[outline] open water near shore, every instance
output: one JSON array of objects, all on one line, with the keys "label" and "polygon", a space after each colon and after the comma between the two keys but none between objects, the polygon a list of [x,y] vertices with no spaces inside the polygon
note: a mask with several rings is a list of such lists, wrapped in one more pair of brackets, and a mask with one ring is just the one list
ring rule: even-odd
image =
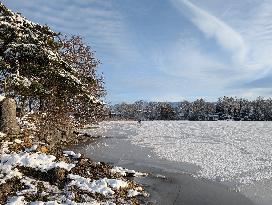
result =
[{"label": "open water near shore", "polygon": [[[272,122],[239,122],[227,121],[205,122],[177,121],[145,121],[140,124],[133,121],[115,121],[113,122],[104,122],[100,124],[99,128],[89,130],[93,135],[102,136],[95,143],[80,145],[74,149],[83,153],[96,160],[110,162],[116,165],[140,170],[141,171],[148,171],[154,173],[148,179],[142,180],[153,194],[153,198],[151,197],[154,203],[163,204],[169,201],[169,204],[245,204],[272,205]],[[157,174],[166,175],[170,180],[166,180],[157,176]],[[167,196],[163,197],[163,191]]]}]

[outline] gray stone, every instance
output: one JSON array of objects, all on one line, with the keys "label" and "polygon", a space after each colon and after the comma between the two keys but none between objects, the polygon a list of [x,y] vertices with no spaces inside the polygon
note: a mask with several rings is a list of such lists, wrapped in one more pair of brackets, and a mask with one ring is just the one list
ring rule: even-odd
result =
[{"label": "gray stone", "polygon": [[6,98],[0,102],[0,131],[4,133],[9,134],[16,135],[20,133],[20,128],[17,121],[16,116],[16,102],[14,99],[10,98]]}]

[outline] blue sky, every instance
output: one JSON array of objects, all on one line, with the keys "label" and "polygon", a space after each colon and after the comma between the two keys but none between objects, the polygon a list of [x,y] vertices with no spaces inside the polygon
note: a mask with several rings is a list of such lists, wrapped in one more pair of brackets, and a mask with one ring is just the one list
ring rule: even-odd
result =
[{"label": "blue sky", "polygon": [[20,12],[29,19],[35,22],[49,25],[53,30],[68,34],[78,34],[84,37],[85,41],[96,51],[96,55],[102,62],[98,70],[104,73],[108,94],[106,100],[112,103],[125,101],[130,102],[140,99],[154,101],[180,101],[185,99],[192,100],[201,97],[212,101],[223,95],[244,97],[251,99],[260,95],[267,97],[272,95],[272,0],[228,0],[224,1],[212,0],[79,0],[3,0],[4,4],[14,11]]}]

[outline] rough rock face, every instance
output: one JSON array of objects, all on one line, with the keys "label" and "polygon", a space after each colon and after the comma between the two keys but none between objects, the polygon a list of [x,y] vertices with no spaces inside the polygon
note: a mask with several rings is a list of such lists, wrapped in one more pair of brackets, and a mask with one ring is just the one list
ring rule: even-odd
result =
[{"label": "rough rock face", "polygon": [[7,134],[13,134],[15,135],[20,133],[20,128],[17,122],[16,117],[16,103],[14,99],[9,98],[5,98],[4,100],[0,102],[0,131]]}]

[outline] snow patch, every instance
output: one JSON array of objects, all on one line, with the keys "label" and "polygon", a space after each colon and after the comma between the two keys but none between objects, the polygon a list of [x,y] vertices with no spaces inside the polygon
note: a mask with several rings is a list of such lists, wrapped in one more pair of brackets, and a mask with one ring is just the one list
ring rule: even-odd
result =
[{"label": "snow patch", "polygon": [[138,190],[129,189],[128,192],[127,196],[129,197],[133,197],[141,194],[141,192],[136,191]]},{"label": "snow patch", "polygon": [[63,151],[64,155],[67,156],[72,156],[73,158],[77,158],[76,159],[81,157],[81,154],[79,153],[77,154],[73,151]]},{"label": "snow patch", "polygon": [[6,97],[2,95],[0,95],[0,102],[4,100]]},{"label": "snow patch", "polygon": [[28,203],[24,200],[24,196],[13,196],[15,197],[10,197],[8,200],[6,205],[23,205]]},{"label": "snow patch", "polygon": [[6,136],[6,134],[1,132],[0,133],[0,138],[1,138],[5,136]]},{"label": "snow patch", "polygon": [[1,166],[6,167],[10,167],[18,165],[21,166],[29,167],[43,171],[46,171],[55,168],[61,168],[65,169],[69,171],[74,167],[75,167],[75,164],[69,164],[65,162],[61,161],[59,162],[55,162],[53,161],[57,158],[55,156],[42,153],[28,153],[23,152],[19,153],[3,154],[0,159],[1,159]]},{"label": "snow patch", "polygon": [[26,147],[25,152],[29,152],[36,151],[38,147],[38,145],[34,144],[34,146],[33,144],[31,148],[27,148]]},{"label": "snow patch", "polygon": [[15,139],[14,142],[18,144],[21,144],[23,141],[19,139]]},{"label": "snow patch", "polygon": [[112,195],[115,193],[111,188],[117,189],[122,188],[124,188],[128,186],[128,183],[124,181],[117,179],[109,179],[105,178],[97,180],[90,180],[92,179],[82,177],[78,175],[69,174],[68,177],[72,180],[68,186],[76,186],[81,189],[92,193],[99,193],[105,195]]},{"label": "snow patch", "polygon": [[116,166],[114,167],[110,170],[113,174],[117,173],[123,176],[135,176],[133,177],[145,176],[148,174],[146,173],[136,172],[135,170],[131,170],[124,168]]}]

